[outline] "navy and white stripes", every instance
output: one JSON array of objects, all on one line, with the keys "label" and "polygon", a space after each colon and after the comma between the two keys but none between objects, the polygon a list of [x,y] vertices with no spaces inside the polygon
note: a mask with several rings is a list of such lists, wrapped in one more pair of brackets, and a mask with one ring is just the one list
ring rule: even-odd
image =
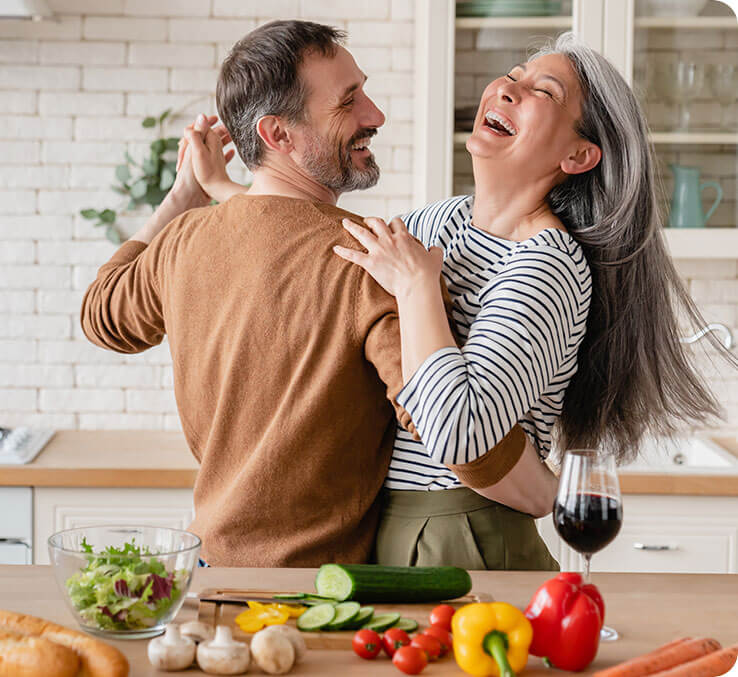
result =
[{"label": "navy and white stripes", "polygon": [[443,348],[428,357],[397,398],[409,412],[424,443],[416,442],[404,429],[398,429],[393,456],[385,486],[392,489],[434,490],[462,486],[456,477],[444,464],[469,463],[489,450],[519,421],[544,458],[550,451],[552,426],[560,413],[565,389],[577,368],[576,353],[585,332],[591,292],[590,271],[580,246],[564,231],[548,228],[525,242],[505,241],[471,225],[473,197],[456,197],[420,209],[405,217],[409,230],[427,246],[436,245],[445,249],[443,274],[454,303],[453,315],[464,342],[462,348]]}]

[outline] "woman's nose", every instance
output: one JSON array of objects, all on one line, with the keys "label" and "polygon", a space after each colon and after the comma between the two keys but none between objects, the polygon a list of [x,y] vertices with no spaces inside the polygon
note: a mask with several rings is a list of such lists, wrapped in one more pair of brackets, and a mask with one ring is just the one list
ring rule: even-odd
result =
[{"label": "woman's nose", "polygon": [[517,83],[510,81],[502,82],[498,89],[498,96],[504,101],[510,103],[516,103],[519,99],[519,94],[517,90]]}]

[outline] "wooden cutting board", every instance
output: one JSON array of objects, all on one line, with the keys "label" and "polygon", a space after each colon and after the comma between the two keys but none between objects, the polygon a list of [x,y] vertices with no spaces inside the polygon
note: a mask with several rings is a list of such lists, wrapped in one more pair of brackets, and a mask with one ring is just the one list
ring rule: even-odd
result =
[{"label": "wooden cutting board", "polygon": [[[211,626],[226,625],[232,629],[234,638],[241,640],[250,640],[254,633],[244,633],[235,623],[235,617],[247,608],[246,603],[240,604],[199,601],[198,619]],[[428,626],[430,611],[441,602],[434,603],[402,604],[370,604],[375,608],[374,616],[391,612],[398,612],[403,617],[414,619],[419,623],[419,631]],[[332,649],[341,650],[350,649],[354,631],[320,632],[302,632],[307,647],[313,649]],[[256,599],[267,598],[284,591],[276,591],[257,589],[210,588],[200,591],[200,597],[205,598],[217,595],[238,595],[247,599],[251,596]],[[472,591],[466,596],[447,602],[457,608],[473,602],[492,602],[494,597],[487,593],[476,593]],[[290,618],[287,624],[296,628],[296,618]]]}]

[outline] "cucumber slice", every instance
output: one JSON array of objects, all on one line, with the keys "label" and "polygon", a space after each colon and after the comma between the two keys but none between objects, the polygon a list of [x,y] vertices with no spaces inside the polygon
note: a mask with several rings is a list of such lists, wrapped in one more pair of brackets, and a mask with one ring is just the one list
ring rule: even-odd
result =
[{"label": "cucumber slice", "polygon": [[349,625],[345,625],[343,629],[348,630],[358,629],[362,627],[371,620],[374,614],[374,607],[370,606],[362,606],[358,615],[353,619]]},{"label": "cucumber slice", "polygon": [[288,600],[299,600],[303,599],[308,595],[305,593],[298,592],[296,593],[276,593],[271,596],[275,599]]},{"label": "cucumber slice", "polygon": [[336,614],[335,605],[328,603],[319,604],[308,609],[299,616],[296,623],[298,629],[302,631],[314,631],[319,630],[333,621]]},{"label": "cucumber slice", "polygon": [[321,604],[329,603],[335,606],[339,601],[333,598],[332,598],[307,594],[306,596],[298,601],[302,604],[308,606],[313,606]]},{"label": "cucumber slice", "polygon": [[335,607],[335,618],[327,625],[323,629],[327,631],[334,631],[343,629],[345,626],[350,624],[359,615],[361,607],[358,603],[349,601],[337,604]]},{"label": "cucumber slice", "polygon": [[391,627],[397,628],[403,630],[407,632],[414,632],[418,627],[418,622],[413,619],[402,617]]},{"label": "cucumber slice", "polygon": [[395,625],[401,618],[400,613],[392,612],[374,616],[372,620],[362,626],[364,628],[374,630],[378,632],[381,632]]}]

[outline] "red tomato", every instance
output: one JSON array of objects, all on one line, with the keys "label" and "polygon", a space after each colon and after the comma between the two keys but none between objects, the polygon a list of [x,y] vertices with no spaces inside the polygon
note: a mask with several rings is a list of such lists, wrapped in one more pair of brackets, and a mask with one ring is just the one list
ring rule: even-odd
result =
[{"label": "red tomato", "polygon": [[412,638],[410,645],[417,647],[425,651],[429,661],[434,661],[439,658],[441,651],[441,644],[439,640],[433,636],[422,634],[418,634]]},{"label": "red tomato", "polygon": [[447,604],[442,604],[433,609],[430,615],[430,621],[431,625],[439,625],[450,632],[451,630],[451,619],[455,612],[455,609],[451,606]]},{"label": "red tomato", "polygon": [[427,660],[425,651],[413,646],[403,646],[398,649],[394,655],[392,661],[395,666],[404,673],[413,675],[421,672],[427,666]]},{"label": "red tomato", "polygon": [[440,657],[445,656],[451,649],[453,644],[452,635],[444,628],[438,625],[431,625],[422,632],[422,634],[433,637],[439,640],[441,647]]},{"label": "red tomato", "polygon": [[389,628],[384,634],[382,638],[382,642],[386,653],[391,657],[393,657],[399,648],[410,644],[410,639],[406,632],[397,628]]},{"label": "red tomato", "polygon": [[370,660],[375,658],[381,650],[382,646],[382,639],[378,633],[369,629],[364,629],[359,631],[353,636],[352,645],[354,652],[362,658]]}]

